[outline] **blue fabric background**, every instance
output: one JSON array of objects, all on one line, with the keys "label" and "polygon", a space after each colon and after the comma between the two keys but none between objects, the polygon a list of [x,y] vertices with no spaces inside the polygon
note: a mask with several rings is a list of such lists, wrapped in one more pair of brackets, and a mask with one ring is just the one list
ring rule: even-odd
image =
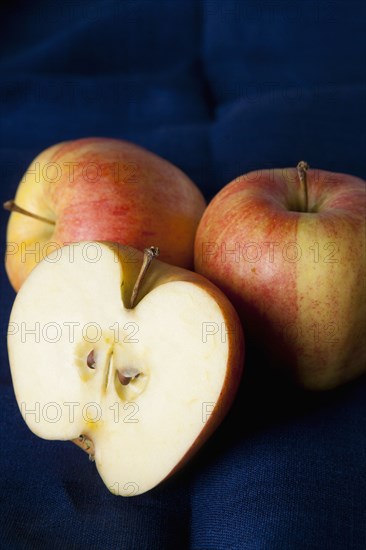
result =
[{"label": "blue fabric background", "polygon": [[[197,182],[208,199],[233,177],[250,169],[294,165],[303,158],[315,167],[366,176],[365,161],[365,3],[360,1],[308,0],[145,1],[19,1],[5,2],[1,9],[1,142],[0,146],[1,200],[11,198],[27,165],[40,150],[58,141],[92,135],[118,137],[135,141],[177,164]],[[196,550],[338,550],[366,549],[366,378],[327,394],[309,394],[293,389],[275,376],[263,379],[251,357],[236,403],[220,429],[190,465],[169,481],[144,495],[127,500],[109,495],[92,465],[72,443],[49,442],[36,438],[23,423],[12,391],[5,341],[7,322],[14,295],[1,269],[1,352],[0,548],[106,549],[143,550],[190,548]],[[4,254],[7,214],[1,215],[1,247]]]}]

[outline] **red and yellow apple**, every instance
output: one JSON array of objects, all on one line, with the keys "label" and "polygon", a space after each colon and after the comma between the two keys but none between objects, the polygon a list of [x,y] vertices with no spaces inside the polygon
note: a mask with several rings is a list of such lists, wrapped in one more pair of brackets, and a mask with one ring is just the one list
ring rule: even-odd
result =
[{"label": "red and yellow apple", "polygon": [[43,151],[31,164],[21,181],[14,200],[6,204],[12,211],[8,225],[7,240],[6,269],[13,287],[18,290],[25,279],[36,264],[55,248],[67,243],[85,240],[108,240],[130,245],[142,250],[152,242],[161,248],[163,261],[187,268],[193,268],[193,254],[195,231],[205,207],[204,198],[192,181],[180,170],[167,161],[136,145],[115,139],[91,138],[60,143]]},{"label": "red and yellow apple", "polygon": [[220,290],[198,274],[152,259],[156,249],[147,249],[144,254],[132,248],[109,243],[83,242],[63,247],[46,257],[30,274],[17,294],[11,315],[8,334],[9,359],[16,398],[25,421],[35,434],[46,439],[72,440],[89,453],[106,485],[112,492],[125,496],[140,494],[152,488],[185,464],[210,435],[224,417],[235,395],[241,377],[244,349],[242,329],[234,308]]},{"label": "red and yellow apple", "polygon": [[307,388],[320,389],[332,388],[355,377],[366,370],[365,230],[366,204],[365,181],[353,176],[319,170],[308,170],[306,163],[299,163],[297,169],[280,169],[249,173],[236,179],[221,190],[208,206],[200,222],[195,241],[195,266],[197,271],[210,279],[226,293],[240,314],[246,332],[259,348],[268,350],[268,364],[275,364],[288,369],[297,380]]}]

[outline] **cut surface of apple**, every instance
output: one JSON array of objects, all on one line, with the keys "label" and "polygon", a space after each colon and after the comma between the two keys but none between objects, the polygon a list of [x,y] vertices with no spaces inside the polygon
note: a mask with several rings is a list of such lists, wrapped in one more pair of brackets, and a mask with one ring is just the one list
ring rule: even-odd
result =
[{"label": "cut surface of apple", "polygon": [[[125,496],[140,494],[152,488],[183,464],[210,434],[223,417],[233,398],[239,382],[243,358],[243,343],[241,329],[234,310],[222,293],[200,275],[153,260],[138,293],[135,307],[130,308],[131,295],[143,262],[143,255],[135,250],[107,243],[83,243],[76,246],[65,246],[58,251],[58,255],[42,261],[33,271],[17,295],[10,319],[8,342],[10,363],[15,393],[23,418],[34,433],[45,439],[76,440],[94,456],[96,466],[104,482],[111,491]],[[98,261],[89,261],[91,247],[98,251]]]}]

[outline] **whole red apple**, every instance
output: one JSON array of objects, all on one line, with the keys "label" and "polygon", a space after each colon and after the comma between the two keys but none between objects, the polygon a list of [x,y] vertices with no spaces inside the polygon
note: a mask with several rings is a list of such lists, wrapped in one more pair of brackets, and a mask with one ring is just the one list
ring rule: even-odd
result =
[{"label": "whole red apple", "polygon": [[7,236],[6,268],[13,287],[17,290],[34,266],[57,248],[67,243],[89,240],[113,241],[132,246],[142,250],[152,242],[161,248],[161,260],[186,268],[193,268],[193,254],[195,231],[205,207],[204,198],[192,181],[178,168],[154,154],[134,144],[114,139],[90,138],[60,143],[43,151],[30,165],[19,186],[14,200],[5,205],[13,211],[10,217]]},{"label": "whole red apple", "polygon": [[280,169],[249,173],[236,179],[221,190],[208,206],[199,225],[195,245],[195,266],[197,271],[210,279],[226,293],[237,308],[247,333],[259,348],[268,351],[268,363],[287,368],[306,388],[319,389],[332,388],[355,377],[366,369],[365,229],[366,205],[365,181],[354,176],[317,170],[307,170],[308,166],[302,162],[296,168]]}]

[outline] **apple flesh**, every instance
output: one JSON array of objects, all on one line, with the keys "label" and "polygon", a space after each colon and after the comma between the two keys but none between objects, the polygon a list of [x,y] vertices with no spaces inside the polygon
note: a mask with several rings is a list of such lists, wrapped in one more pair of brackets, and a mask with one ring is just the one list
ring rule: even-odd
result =
[{"label": "apple flesh", "polygon": [[101,138],[89,138],[60,143],[43,151],[30,165],[18,188],[14,202],[10,201],[6,206],[13,210],[8,224],[7,239],[6,270],[14,289],[18,290],[25,279],[37,263],[55,248],[67,243],[89,240],[113,241],[130,245],[142,250],[152,242],[162,249],[161,259],[169,263],[187,268],[193,268],[193,251],[196,228],[206,205],[203,196],[191,180],[180,170],[165,160],[136,145],[120,140]]},{"label": "apple flesh", "polygon": [[[40,263],[23,284],[16,298],[9,323],[8,344],[10,364],[15,393],[24,420],[35,434],[46,439],[72,440],[93,456],[97,468],[106,485],[112,492],[125,496],[140,494],[152,488],[183,465],[210,435],[223,418],[233,399],[240,380],[243,360],[243,335],[236,312],[228,300],[214,285],[198,274],[154,260],[148,266],[142,253],[134,249],[109,243],[83,243],[61,247],[56,262],[51,255]],[[92,246],[100,249],[100,259],[96,262],[88,261],[85,249]]]},{"label": "apple flesh", "polygon": [[267,363],[285,368],[304,386],[313,389],[325,389],[334,387],[355,377],[366,370],[365,327],[366,323],[365,270],[365,227],[366,205],[365,182],[353,176],[317,170],[310,170],[303,164],[297,169],[280,169],[249,173],[236,179],[221,190],[208,206],[199,225],[195,245],[195,268],[225,292],[239,312],[247,335],[253,342],[256,349],[267,350]]}]

